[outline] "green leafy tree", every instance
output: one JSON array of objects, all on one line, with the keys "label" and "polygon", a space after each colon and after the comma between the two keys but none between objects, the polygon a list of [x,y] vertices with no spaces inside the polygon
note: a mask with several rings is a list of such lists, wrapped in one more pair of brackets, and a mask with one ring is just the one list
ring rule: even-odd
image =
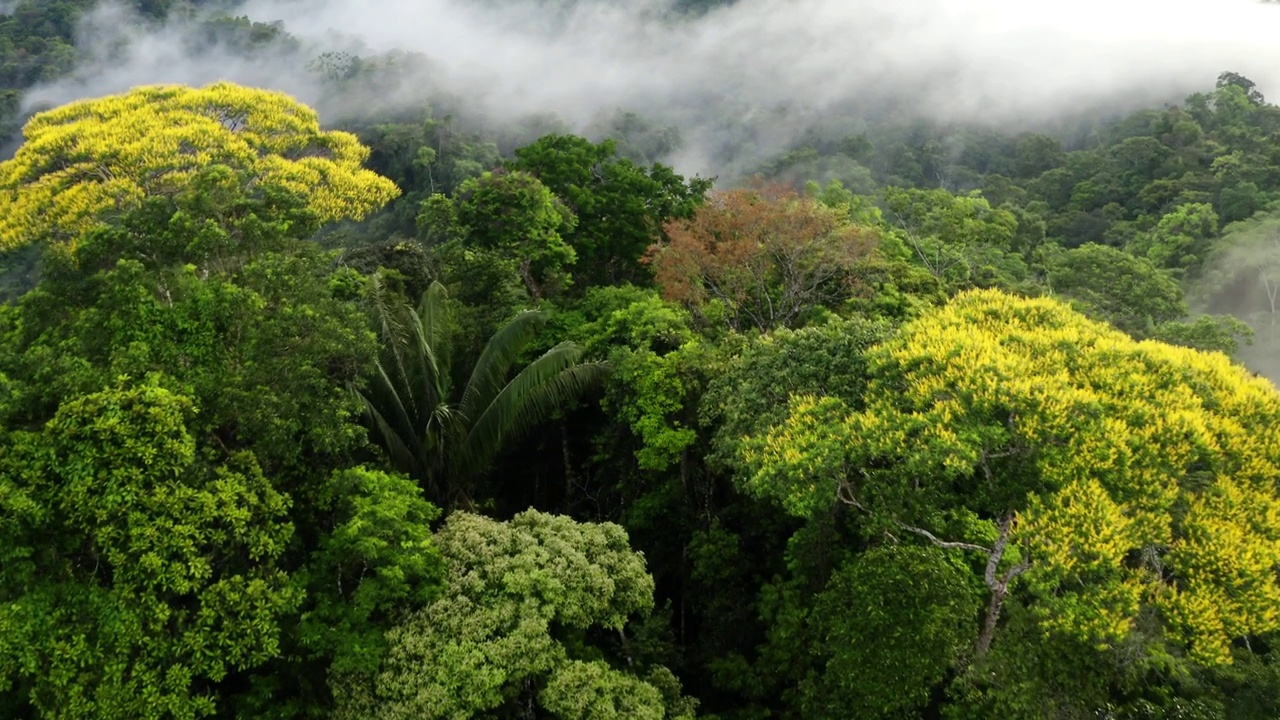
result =
[{"label": "green leafy tree", "polygon": [[187,424],[198,410],[191,400],[151,383],[131,383],[123,377],[117,387],[69,399],[42,431],[13,433],[2,439],[0,486],[6,509],[7,560],[0,572],[4,588],[0,617],[0,688],[24,691],[32,708],[50,717],[196,718],[214,714],[218,696],[211,690],[230,673],[258,667],[280,652],[284,620],[298,606],[302,596],[280,564],[294,530],[287,514],[289,499],[272,487],[250,453],[234,453],[212,463],[202,457]]},{"label": "green leafy tree", "polygon": [[647,168],[617,156],[615,142],[610,139],[598,144],[572,135],[549,135],[515,151],[516,158],[508,168],[533,174],[565,203],[578,220],[576,228],[564,236],[578,256],[577,270],[582,280],[591,285],[645,281],[646,274],[639,261],[649,246],[660,238],[663,224],[671,219],[689,217],[710,187],[710,181],[696,178],[689,181],[658,162]]},{"label": "green leafy tree", "polygon": [[[678,569],[688,574],[680,579],[689,625],[698,629],[688,642],[688,662],[700,673],[707,703],[727,715],[732,707],[745,718],[767,710],[786,716],[818,717],[821,689],[805,696],[793,689],[817,682],[838,643],[827,644],[815,607],[816,599],[858,540],[847,535],[849,525],[834,514],[815,518],[801,526],[769,504],[736,496],[729,481],[747,473],[740,460],[743,437],[766,430],[787,417],[790,393],[820,392],[860,402],[867,383],[865,351],[888,334],[889,324],[855,318],[829,321],[795,330],[782,329],[751,339],[728,337],[717,354],[703,350],[701,361],[678,376],[685,382],[681,405],[694,404],[698,414],[684,425],[698,431],[690,444],[692,458],[681,461],[667,486],[655,485],[649,504],[664,503],[641,513],[639,500],[627,517],[633,536],[651,558],[658,555],[649,549],[673,546],[677,517],[687,514],[688,538],[679,553],[680,567],[654,574],[661,583]],[[820,707],[831,708],[832,717],[843,717],[835,700]]]},{"label": "green leafy tree", "polygon": [[1034,178],[1059,166],[1065,161],[1065,155],[1060,141],[1042,134],[1026,133],[1016,139],[1015,173],[1017,178]]},{"label": "green leafy tree", "polygon": [[1165,322],[1155,327],[1150,336],[1153,339],[1170,344],[1206,351],[1217,351],[1234,358],[1240,350],[1241,341],[1248,345],[1252,343],[1255,332],[1248,324],[1230,315],[1201,315],[1192,320]]},{"label": "green leafy tree", "polygon": [[[74,37],[80,14],[92,4],[87,0],[57,0],[53,2],[38,2],[34,0],[20,0],[9,4],[0,22],[0,86],[13,95],[40,82],[51,81],[71,71],[77,59]],[[6,114],[15,114],[16,107],[8,110]],[[6,127],[13,118],[5,117]],[[5,127],[10,132],[17,128]]]},{"label": "green leafy tree", "polygon": [[690,340],[676,349],[660,354],[651,349],[641,348],[618,351],[611,355],[612,381],[602,402],[603,410],[626,423],[639,444],[633,455],[640,470],[661,471],[674,467],[687,467],[690,452],[698,441],[693,414],[696,398],[705,380],[705,370],[715,349],[695,340]]},{"label": "green leafy tree", "polygon": [[745,471],[741,464],[744,438],[762,433],[787,419],[790,396],[810,394],[841,398],[854,407],[862,402],[868,378],[866,351],[890,335],[889,323],[853,318],[794,330],[781,329],[753,340],[733,356],[711,380],[702,401],[700,409],[703,425],[714,428],[710,460],[725,467]]},{"label": "green leafy tree", "polygon": [[[361,306],[368,281],[304,241],[333,208],[354,217],[376,201],[364,191],[391,186],[357,168],[362,149],[333,138],[335,156],[308,159],[287,154],[324,149],[304,141],[315,114],[282,98],[257,110],[282,113],[262,147],[236,155],[244,138],[215,136],[253,118],[228,115],[213,129],[162,101],[184,91],[158,91],[156,107],[129,110],[155,114],[153,131],[183,137],[209,129],[209,165],[182,169],[146,155],[143,140],[101,163],[130,160],[157,171],[136,177],[139,195],[83,216],[84,229],[27,227],[50,241],[43,283],[0,315],[0,374],[6,381],[0,421],[19,451],[5,455],[24,465],[11,483],[23,501],[26,574],[49,581],[39,591],[67,609],[65,619],[32,602],[5,599],[6,607],[44,614],[42,636],[29,626],[27,655],[6,655],[5,673],[21,712],[34,708],[55,716],[195,717],[218,712],[281,718],[322,713],[329,700],[323,677],[377,661],[381,634],[399,613],[425,601],[434,582],[427,524],[436,512],[419,498],[412,483],[352,467],[367,442],[358,402],[347,389],[374,365],[377,339]],[[93,162],[103,137],[130,137],[130,114],[88,105],[64,118],[84,136],[85,162]],[[125,446],[96,453],[87,445],[65,461],[37,453],[38,441],[75,416],[74,432],[86,438],[138,431]],[[63,497],[73,481],[95,497],[78,502],[94,517],[64,519]],[[379,529],[363,528],[360,548],[351,548],[348,524],[374,520]],[[289,180],[329,171],[334,184],[291,185]],[[309,170],[272,175],[266,166],[296,162]],[[57,160],[56,148],[40,147],[23,157]],[[63,653],[69,638],[91,649],[80,655]],[[134,582],[134,573],[165,573],[161,579]],[[177,399],[151,407],[134,396]],[[44,497],[28,488],[43,476]],[[74,145],[80,135],[60,132],[56,136]],[[272,161],[269,150],[278,140],[283,154]],[[220,95],[204,97],[216,113]],[[336,632],[316,632],[319,621]],[[338,154],[353,164],[333,165]]]},{"label": "green leafy tree", "polygon": [[666,716],[662,695],[659,689],[639,679],[618,673],[605,663],[597,662],[571,661],[554,671],[545,688],[539,695],[540,704],[557,717],[567,720],[606,720],[632,718],[647,720],[663,720]]},{"label": "green leafy tree", "polygon": [[[241,267],[232,278],[222,274],[205,277],[193,266],[147,270],[141,262],[121,259],[108,269],[58,270],[3,318],[5,350],[0,356],[1,373],[12,379],[0,408],[6,428],[38,428],[45,419],[120,374],[154,374],[163,389],[195,400],[200,410],[183,418],[201,468],[192,474],[212,474],[220,466],[252,465],[272,492],[287,498],[284,521],[299,529],[290,551],[277,562],[300,594],[278,607],[281,638],[268,665],[244,664],[222,683],[202,681],[221,709],[235,703],[253,716],[270,716],[284,698],[312,713],[327,702],[323,676],[343,658],[373,654],[377,647],[356,644],[359,633],[379,635],[401,604],[411,607],[431,583],[430,573],[411,572],[421,551],[405,545],[384,525],[377,533],[365,527],[362,543],[385,539],[393,548],[374,553],[366,543],[355,557],[333,545],[352,502],[368,513],[397,513],[387,490],[374,491],[375,478],[356,484],[345,474],[326,480],[335,470],[348,468],[367,435],[359,423],[360,407],[345,386],[360,379],[375,359],[375,339],[357,302],[365,281],[347,269],[335,271],[331,257],[312,252],[293,255],[269,253]],[[370,589],[373,576],[360,581],[361,572],[403,572],[403,593]],[[299,632],[300,616],[323,620],[346,637]],[[114,235],[100,230],[80,243],[78,253],[87,258]],[[33,529],[36,538],[57,537],[56,525]],[[335,484],[342,486],[344,502],[334,501]],[[351,573],[344,582],[321,582],[345,573]],[[134,602],[147,607],[156,600],[141,596]],[[142,523],[148,516],[140,510],[130,521]],[[425,529],[426,509],[414,510]],[[276,685],[275,701],[261,688]],[[237,697],[246,686],[254,697]]]},{"label": "green leafy tree", "polygon": [[1232,186],[1223,188],[1219,195],[1219,205],[1221,212],[1221,218],[1224,223],[1228,223],[1248,219],[1265,206],[1267,198],[1254,182],[1242,181]]},{"label": "green leafy tree", "polygon": [[812,649],[825,660],[820,669],[802,681],[800,703],[806,718],[888,718],[909,716],[927,705],[934,690],[969,649],[974,637],[970,621],[981,605],[980,595],[969,579],[969,570],[936,547],[893,546],[873,549],[854,557],[837,570],[824,590],[817,596],[813,613],[815,633]]},{"label": "green leafy tree", "polygon": [[1014,244],[1018,223],[1014,214],[1008,210],[991,208],[990,204],[977,193],[967,196],[953,195],[945,190],[916,190],[890,187],[884,191],[884,201],[887,208],[886,223],[902,240],[912,259],[935,276],[953,286],[981,286],[1014,287],[1026,278],[1028,271]]},{"label": "green leafy tree", "polygon": [[1136,196],[1161,174],[1163,166],[1171,154],[1171,150],[1156,138],[1145,135],[1127,138],[1107,150],[1109,165],[1107,173],[1096,178],[1099,192],[1096,198],[1081,209],[1091,209],[1102,206],[1111,201],[1119,202],[1123,199]]},{"label": "green leafy tree", "polygon": [[1228,71],[1220,74],[1216,82],[1216,88],[1221,89],[1231,86],[1238,88],[1243,91],[1250,102],[1255,105],[1262,105],[1266,102],[1263,94],[1257,89],[1256,85],[1253,81],[1246,77],[1237,73]]},{"label": "green leafy tree", "polygon": [[565,242],[563,235],[573,231],[575,219],[565,206],[534,176],[521,172],[494,172],[466,181],[458,187],[451,206],[443,204],[437,195],[423,205],[418,223],[429,235],[461,243],[463,256],[468,264],[498,265],[520,279],[530,298],[536,302],[548,295],[554,295],[571,283],[571,268],[576,260],[575,250]]},{"label": "green leafy tree", "polygon": [[593,627],[621,630],[629,616],[652,608],[653,583],[646,572],[643,558],[629,548],[627,535],[618,525],[576,522],[530,510],[505,523],[461,512],[453,513],[435,538],[447,565],[446,586],[438,599],[408,618],[390,633],[391,653],[374,683],[361,689],[337,717],[386,718],[410,716],[428,718],[521,717],[534,705],[568,720],[627,717],[660,720],[668,716],[663,695],[657,687],[614,667],[585,643],[583,632]]},{"label": "green leafy tree", "polygon": [[265,470],[288,491],[310,486],[317,471],[335,467],[360,444],[359,407],[345,390],[345,384],[359,379],[374,359],[375,339],[356,303],[364,281],[349,270],[333,273],[331,259],[315,253],[298,256],[268,255],[246,266],[237,278],[203,278],[192,265],[151,274],[137,261],[122,260],[109,270],[91,274],[80,287],[54,280],[25,297],[9,333],[7,350],[0,362],[13,377],[23,378],[5,421],[20,426],[49,416],[65,398],[93,391],[122,373],[137,377],[160,371],[173,380],[173,387],[198,400],[202,409],[193,428],[200,440],[228,450],[252,449]]},{"label": "green leafy tree", "polygon": [[344,120],[343,125],[355,133],[370,149],[369,168],[395,182],[405,193],[388,207],[387,212],[374,219],[367,231],[370,237],[384,237],[391,234],[412,234],[422,203],[435,194],[451,195],[463,183],[499,166],[502,158],[497,145],[451,115],[440,117],[429,107],[423,108],[419,121],[385,122],[386,118],[403,118],[403,109],[385,112],[371,111],[367,107],[385,102],[387,86],[403,82],[404,71],[417,72],[417,67],[397,68],[394,59],[361,58],[341,53],[325,53],[313,63],[312,69],[322,75],[325,92],[332,95],[332,105],[356,108],[364,98],[371,98],[364,111]]},{"label": "green leafy tree", "polygon": [[1145,337],[1157,325],[1183,317],[1188,312],[1182,288],[1167,274],[1146,258],[1141,258],[1112,247],[1089,243],[1062,253],[1049,262],[1048,283],[1054,292],[1077,301],[1082,312],[1096,319],[1108,322],[1136,337]]},{"label": "green leafy tree", "polygon": [[435,597],[443,578],[442,560],[433,540],[431,525],[439,516],[439,510],[424,499],[418,485],[406,477],[358,468],[337,470],[324,486],[319,506],[333,518],[299,574],[311,600],[297,628],[302,644],[318,656],[330,677],[346,682],[355,676],[372,677],[388,649],[385,633],[407,611],[424,606]]},{"label": "green leafy tree", "polygon": [[1137,254],[1150,258],[1157,266],[1195,275],[1203,264],[1211,243],[1218,235],[1219,217],[1210,204],[1184,204],[1162,217],[1153,231],[1135,242],[1131,249]]}]

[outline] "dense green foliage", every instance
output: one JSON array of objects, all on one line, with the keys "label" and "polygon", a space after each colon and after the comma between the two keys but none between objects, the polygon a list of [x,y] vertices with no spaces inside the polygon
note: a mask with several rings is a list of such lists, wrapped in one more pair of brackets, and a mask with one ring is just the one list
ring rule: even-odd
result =
[{"label": "dense green foliage", "polygon": [[[1280,714],[1280,391],[1258,373],[1280,343],[1280,110],[1233,72],[1183,103],[1090,122],[1060,135],[931,123],[882,112],[849,137],[806,134],[747,180],[684,178],[662,162],[681,146],[678,131],[630,110],[597,119],[588,139],[545,117],[510,128],[445,97],[411,110],[379,104],[421,57],[324,53],[309,65],[324,93],[364,112],[326,119],[284,95],[234,86],[150,88],[35,115],[0,179],[0,623],[0,718],[385,718],[639,720],[1175,718],[1269,720]],[[0,17],[0,81],[10,122],[23,89],[73,67],[75,19],[93,3],[21,0]],[[248,56],[299,47],[281,26],[195,13],[202,42]],[[133,2],[146,21],[190,13],[200,2]],[[679,12],[710,12],[717,0],[686,0]]]},{"label": "dense green foliage", "polygon": [[663,696],[657,688],[595,659],[581,632],[597,626],[621,631],[629,615],[652,607],[652,581],[645,571],[643,558],[628,548],[626,533],[617,525],[580,523],[530,510],[505,523],[461,512],[452,514],[435,539],[447,565],[447,579],[441,597],[408,617],[388,634],[392,652],[372,688],[340,705],[338,717],[397,717],[452,718],[477,716],[508,705],[516,713],[530,683],[542,686],[536,702],[563,718],[664,717]]}]

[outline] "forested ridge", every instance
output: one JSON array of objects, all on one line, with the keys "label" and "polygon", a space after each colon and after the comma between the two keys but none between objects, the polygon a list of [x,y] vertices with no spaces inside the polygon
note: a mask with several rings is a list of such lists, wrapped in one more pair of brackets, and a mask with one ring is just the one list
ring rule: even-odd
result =
[{"label": "forested ridge", "polygon": [[[190,52],[305,64],[321,112],[280,91],[237,84],[151,85],[47,107],[29,99],[85,61],[76,31],[91,0],[0,3],[1,130],[11,135],[0,185],[0,718],[881,719],[1280,718],[1280,403],[1274,355],[1280,344],[1280,111],[1248,77],[1227,69],[1191,96],[1147,109],[1093,110],[1027,129],[923,118],[891,106],[794,134],[784,149],[762,151],[748,117],[725,118],[719,178],[682,174],[670,161],[689,140],[639,107],[603,114],[582,131],[551,115],[498,119],[447,93],[390,105],[390,88],[431,61],[402,51],[315,51],[281,24],[240,15],[234,3],[133,1],[122,16],[143,26],[182,22]],[[672,24],[726,3],[673,3]]]}]

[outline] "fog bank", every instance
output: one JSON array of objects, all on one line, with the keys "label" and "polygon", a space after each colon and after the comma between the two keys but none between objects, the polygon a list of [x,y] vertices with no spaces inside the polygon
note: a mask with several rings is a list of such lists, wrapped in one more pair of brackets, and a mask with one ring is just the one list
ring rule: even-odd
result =
[{"label": "fog bank", "polygon": [[198,47],[184,21],[139,31],[117,6],[106,5],[83,19],[78,41],[87,58],[72,77],[34,89],[27,98],[31,108],[163,82],[201,84],[220,79],[285,90],[318,107],[326,117],[355,110],[322,89],[308,62],[329,49],[368,55],[397,49],[422,54],[429,63],[378,91],[382,107],[410,107],[441,91],[460,96],[497,119],[552,112],[579,130],[602,114],[622,107],[679,126],[686,143],[676,162],[686,172],[716,173],[716,147],[749,126],[759,155],[775,151],[819,119],[894,106],[926,118],[1021,126],[1122,98],[1130,106],[1179,98],[1188,91],[1209,88],[1218,74],[1227,69],[1253,78],[1264,92],[1280,88],[1280,5],[1247,0],[1082,0],[1068,4],[1029,3],[1024,0],[746,0],[691,18],[672,12],[668,0],[584,0],[574,3],[531,0],[247,0],[235,12],[260,22],[280,21],[300,42],[297,48],[247,60],[226,48]]}]

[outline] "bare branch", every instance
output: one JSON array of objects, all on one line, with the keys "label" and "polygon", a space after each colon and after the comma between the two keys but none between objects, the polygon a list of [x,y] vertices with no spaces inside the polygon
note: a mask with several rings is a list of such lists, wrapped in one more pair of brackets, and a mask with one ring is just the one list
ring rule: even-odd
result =
[{"label": "bare branch", "polygon": [[1024,559],[1016,565],[1010,568],[1001,578],[1001,583],[1006,586],[1014,579],[1025,572],[1030,568],[1030,560]]},{"label": "bare branch", "polygon": [[[895,525],[905,531],[913,533],[925,538],[938,547],[945,549],[959,549],[984,553],[995,559],[995,550],[983,546],[965,542],[943,541],[927,530],[894,521]],[[992,564],[989,560],[988,567]]]},{"label": "bare branch", "polygon": [[[995,550],[976,544],[964,542],[942,540],[928,530],[906,524],[893,518],[891,522],[900,529],[923,537],[938,547],[945,549],[956,549],[980,552],[991,556]],[[842,483],[837,490],[837,497],[842,502],[870,514],[870,510],[863,505],[852,493],[852,487],[847,483]]]}]

